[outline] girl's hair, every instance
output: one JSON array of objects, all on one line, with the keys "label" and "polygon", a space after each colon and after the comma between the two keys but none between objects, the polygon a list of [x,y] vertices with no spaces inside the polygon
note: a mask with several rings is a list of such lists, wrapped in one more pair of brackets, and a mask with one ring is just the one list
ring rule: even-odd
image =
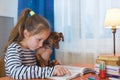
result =
[{"label": "girl's hair", "polygon": [[40,16],[36,14],[32,14],[31,16],[30,12],[32,11],[33,12],[32,10],[27,8],[27,9],[24,10],[21,14],[16,25],[13,27],[10,33],[10,35],[7,43],[4,49],[4,52],[6,52],[8,46],[13,42],[17,42],[18,43],[23,40],[24,37],[23,32],[25,29],[29,31],[31,34],[32,35],[34,35],[44,30],[50,30],[50,26],[47,20],[41,16]]}]

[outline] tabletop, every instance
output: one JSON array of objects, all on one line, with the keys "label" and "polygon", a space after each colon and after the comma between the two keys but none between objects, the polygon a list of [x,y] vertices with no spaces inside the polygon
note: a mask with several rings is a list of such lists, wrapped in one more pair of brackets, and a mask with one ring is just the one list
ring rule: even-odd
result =
[{"label": "tabletop", "polygon": [[[98,75],[89,73],[89,74],[84,75],[79,77],[77,77],[71,80],[109,80],[107,78],[105,79],[99,79],[99,76]],[[94,68],[94,65],[92,64],[81,64],[77,63],[75,64],[70,64],[73,66],[81,67],[85,67]],[[13,78],[7,77],[4,77],[0,78],[0,80],[15,80]],[[32,80],[51,80],[49,79],[29,79]],[[90,78],[92,79],[87,79]]]}]

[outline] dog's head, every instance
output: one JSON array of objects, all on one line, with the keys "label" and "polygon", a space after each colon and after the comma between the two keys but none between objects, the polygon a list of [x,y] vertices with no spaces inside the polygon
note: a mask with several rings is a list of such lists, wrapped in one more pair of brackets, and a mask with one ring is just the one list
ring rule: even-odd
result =
[{"label": "dog's head", "polygon": [[47,40],[45,41],[44,46],[47,45],[50,47],[52,47],[52,46],[57,49],[59,49],[59,44],[60,40],[64,41],[64,37],[62,33],[60,32],[61,33],[55,32],[51,32],[51,33]]},{"label": "dog's head", "polygon": [[[59,49],[59,43],[61,40],[64,41],[64,37],[62,33],[55,32],[51,32],[51,33],[47,40],[43,43],[43,47],[46,48],[51,48],[52,46],[57,49]],[[36,53],[37,62],[39,66],[47,66],[45,65],[52,66],[53,66],[57,63],[53,62],[52,63],[49,61],[46,62],[44,59],[45,58],[42,58],[41,54],[42,56],[41,52],[37,52],[39,53]],[[43,53],[43,52],[42,51],[42,53]],[[51,55],[51,54],[50,53],[50,55]]]}]

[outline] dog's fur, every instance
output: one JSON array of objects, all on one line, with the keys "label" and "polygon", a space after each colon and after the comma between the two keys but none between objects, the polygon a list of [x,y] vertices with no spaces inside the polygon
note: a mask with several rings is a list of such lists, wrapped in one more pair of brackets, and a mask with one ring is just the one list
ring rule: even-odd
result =
[{"label": "dog's fur", "polygon": [[[62,33],[60,32],[61,33],[55,32],[51,32],[50,36],[48,38],[44,43],[43,46],[45,49],[55,47],[53,48],[59,49],[59,43],[61,40],[61,38],[63,42],[64,41],[64,37]],[[56,63],[56,61],[50,62],[50,58],[48,61],[45,61],[42,57],[40,53],[36,53],[37,63],[38,65],[42,67],[47,66],[54,66]],[[43,54],[44,54],[44,53],[43,52]]]}]

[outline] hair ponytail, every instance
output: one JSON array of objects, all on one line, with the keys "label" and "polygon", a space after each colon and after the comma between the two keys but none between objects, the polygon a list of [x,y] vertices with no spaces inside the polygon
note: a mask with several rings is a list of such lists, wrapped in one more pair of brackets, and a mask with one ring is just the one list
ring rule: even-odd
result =
[{"label": "hair ponytail", "polygon": [[13,27],[11,32],[10,33],[10,37],[9,35],[8,41],[4,49],[4,52],[6,52],[7,48],[12,42],[17,41],[15,42],[20,42],[23,38],[24,37],[23,34],[25,23],[30,11],[32,10],[29,9],[25,9],[20,16],[18,20],[16,25]]}]

